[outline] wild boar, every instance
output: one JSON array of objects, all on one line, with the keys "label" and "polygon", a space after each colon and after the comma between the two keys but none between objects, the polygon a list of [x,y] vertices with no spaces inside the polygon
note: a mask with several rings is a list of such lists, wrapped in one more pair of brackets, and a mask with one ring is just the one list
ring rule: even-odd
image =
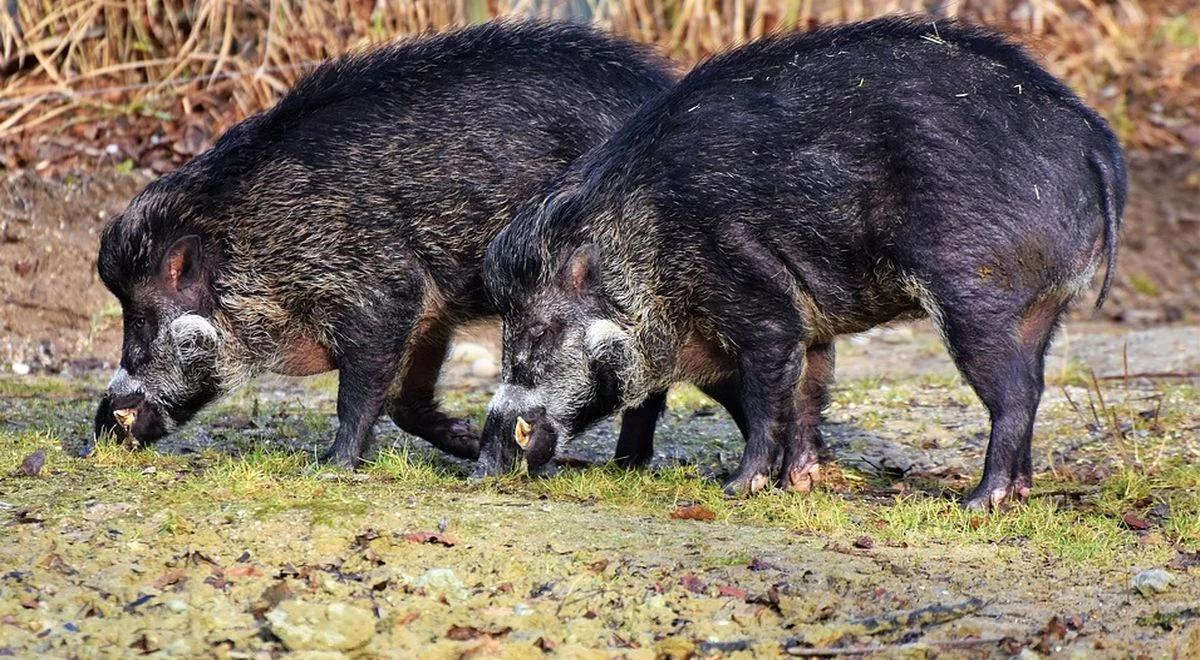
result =
[{"label": "wild boar", "polygon": [[526,456],[532,465],[553,455],[556,442],[619,410],[654,411],[667,387],[682,380],[731,392],[748,442],[740,465],[726,485],[730,493],[756,492],[770,481],[778,464],[780,486],[807,491],[817,473],[817,429],[834,365],[833,339],[901,318],[932,316],[956,364],[990,412],[992,425],[982,481],[965,499],[969,507],[988,508],[1028,495],[1032,483],[1031,432],[1043,385],[1043,358],[1056,327],[1072,300],[1087,288],[1101,258],[1108,262],[1097,306],[1111,284],[1127,184],[1121,148],[1105,121],[1021,49],[994,32],[960,23],[914,18],[888,18],[758,41],[714,57],[637,111],[614,136],[575,162],[543,196],[525,206],[487,249],[484,278],[504,318],[503,382],[488,411],[479,472],[491,474],[511,467],[514,423],[528,424]]}]

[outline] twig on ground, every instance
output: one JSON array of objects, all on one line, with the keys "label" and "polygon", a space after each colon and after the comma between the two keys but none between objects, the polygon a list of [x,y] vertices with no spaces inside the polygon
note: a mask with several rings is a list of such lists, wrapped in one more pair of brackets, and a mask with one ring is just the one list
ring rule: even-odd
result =
[{"label": "twig on ground", "polygon": [[988,637],[979,638],[929,642],[918,644],[911,643],[888,645],[874,645],[839,647],[815,647],[811,648],[797,647],[786,648],[785,652],[792,656],[807,657],[834,657],[847,655],[894,654],[905,650],[926,647],[933,647],[941,650],[964,649],[980,646],[997,645],[1011,639],[1007,637]]},{"label": "twig on ground", "polygon": [[1097,380],[1106,381],[1122,380],[1127,382],[1132,379],[1200,379],[1200,372],[1187,372],[1172,371],[1168,372],[1144,372],[1099,376]]},{"label": "twig on ground", "polygon": [[857,621],[856,624],[862,626],[867,634],[879,634],[900,628],[921,627],[943,624],[974,613],[985,606],[984,601],[978,598],[972,598],[962,602],[948,605],[937,604],[905,612],[890,613]]}]

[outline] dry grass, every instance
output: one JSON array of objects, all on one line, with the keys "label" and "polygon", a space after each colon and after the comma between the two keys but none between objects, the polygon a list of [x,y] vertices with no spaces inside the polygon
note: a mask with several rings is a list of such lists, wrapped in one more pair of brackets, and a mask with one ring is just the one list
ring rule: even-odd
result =
[{"label": "dry grass", "polygon": [[[924,0],[586,0],[570,3],[547,0],[332,0],[185,1],[181,0],[17,0],[15,13],[0,10],[0,143],[26,153],[26,158],[6,163],[10,168],[47,155],[29,142],[33,135],[67,135],[87,141],[104,140],[109,126],[131,134],[155,122],[166,122],[163,133],[179,132],[177,156],[190,155],[228,125],[272,103],[312,62],[403,35],[484,20],[496,15],[534,15],[589,19],[636,40],[655,44],[685,64],[729,45],[779,30],[807,29],[820,24],[925,9]],[[1200,95],[1200,6],[1179,0],[949,0],[941,13],[994,25],[1028,42],[1043,59],[1107,114],[1130,146],[1180,150],[1197,123],[1196,108]],[[197,135],[186,135],[188,126],[201,127]]]}]

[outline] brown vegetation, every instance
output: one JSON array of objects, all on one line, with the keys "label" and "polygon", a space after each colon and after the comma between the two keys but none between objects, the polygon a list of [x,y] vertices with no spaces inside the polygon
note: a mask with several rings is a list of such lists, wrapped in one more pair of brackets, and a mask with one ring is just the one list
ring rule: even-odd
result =
[{"label": "brown vegetation", "polygon": [[[591,19],[619,33],[660,47],[685,65],[728,45],[770,33],[897,12],[921,11],[931,4],[922,0],[692,0],[563,3],[550,0],[336,0],[306,3],[300,0],[114,2],[110,0],[21,0],[0,18],[0,139],[9,169],[32,165],[55,174],[81,156],[146,165],[163,172],[195,153],[231,123],[267,106],[315,61],[404,35],[506,15],[535,15]],[[1128,146],[1196,155],[1200,146],[1200,6],[1181,0],[948,0],[937,13],[994,25],[1022,40],[1109,117]]]}]

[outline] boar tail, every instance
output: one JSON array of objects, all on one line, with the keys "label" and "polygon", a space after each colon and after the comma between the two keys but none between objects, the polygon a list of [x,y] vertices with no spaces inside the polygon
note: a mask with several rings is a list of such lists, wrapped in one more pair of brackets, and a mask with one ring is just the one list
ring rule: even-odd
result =
[{"label": "boar tail", "polygon": [[1103,241],[1106,263],[1106,269],[1101,289],[1095,304],[1096,309],[1100,309],[1107,297],[1113,281],[1118,251],[1118,237],[1126,194],[1126,173],[1119,145],[1112,144],[1106,153],[1095,152],[1090,159],[1090,163],[1098,176],[1102,195],[1102,206],[1105,218]]}]

